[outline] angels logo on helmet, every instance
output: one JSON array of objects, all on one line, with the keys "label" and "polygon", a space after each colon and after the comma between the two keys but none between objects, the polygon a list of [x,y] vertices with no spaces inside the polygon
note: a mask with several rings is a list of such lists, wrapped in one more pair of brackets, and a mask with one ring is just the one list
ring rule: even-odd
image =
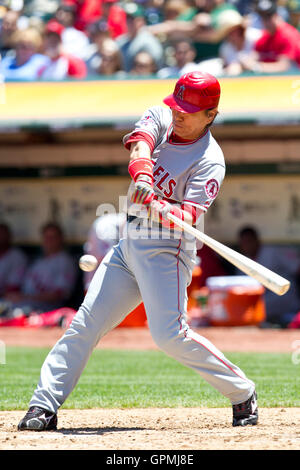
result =
[{"label": "angels logo on helmet", "polygon": [[182,84],[179,88],[179,89],[176,94],[176,97],[182,100],[184,100],[184,94],[185,86],[183,85]]}]

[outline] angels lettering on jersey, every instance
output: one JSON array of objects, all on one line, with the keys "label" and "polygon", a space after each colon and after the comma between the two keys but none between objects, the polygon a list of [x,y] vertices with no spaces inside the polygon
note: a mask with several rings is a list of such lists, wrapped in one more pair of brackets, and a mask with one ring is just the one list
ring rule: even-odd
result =
[{"label": "angels lettering on jersey", "polygon": [[164,169],[161,165],[157,165],[158,162],[156,160],[153,170],[154,185],[163,193],[164,197],[168,199],[172,199],[173,192],[176,185],[176,181],[172,178],[170,178],[170,176],[169,172]]}]

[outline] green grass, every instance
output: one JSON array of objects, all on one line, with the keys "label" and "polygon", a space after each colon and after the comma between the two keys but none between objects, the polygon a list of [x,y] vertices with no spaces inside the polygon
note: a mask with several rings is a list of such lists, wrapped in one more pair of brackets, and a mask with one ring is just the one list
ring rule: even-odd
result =
[{"label": "green grass", "polygon": [[[75,409],[96,408],[169,407],[219,407],[230,406],[228,400],[204,381],[199,375],[158,351],[137,352],[133,351],[95,350],[92,355],[76,387],[62,407]],[[239,366],[256,384],[261,407],[285,407],[300,406],[300,366],[292,363],[290,354],[256,353],[230,353],[225,356]],[[0,364],[0,410],[26,409],[39,378],[40,369],[48,350],[32,348],[6,348],[6,364]]]}]

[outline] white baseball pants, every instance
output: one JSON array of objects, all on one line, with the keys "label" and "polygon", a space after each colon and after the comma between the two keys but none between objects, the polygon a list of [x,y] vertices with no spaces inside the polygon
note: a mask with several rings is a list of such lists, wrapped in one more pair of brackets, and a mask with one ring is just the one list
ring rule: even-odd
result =
[{"label": "white baseball pants", "polygon": [[158,347],[167,354],[198,373],[209,383],[234,404],[240,403],[248,399],[253,393],[255,386],[236,365],[232,364],[212,343],[189,328],[186,319],[187,296],[186,291],[191,279],[193,264],[191,254],[183,248],[184,243],[179,240],[132,239],[128,237],[121,240],[119,244],[108,253],[96,271],[84,300],[68,329],[47,356],[41,370],[40,380],[31,400],[30,406],[37,406],[56,412],[74,388],[94,348],[102,337],[116,326],[142,301],[144,302],[150,332]]}]

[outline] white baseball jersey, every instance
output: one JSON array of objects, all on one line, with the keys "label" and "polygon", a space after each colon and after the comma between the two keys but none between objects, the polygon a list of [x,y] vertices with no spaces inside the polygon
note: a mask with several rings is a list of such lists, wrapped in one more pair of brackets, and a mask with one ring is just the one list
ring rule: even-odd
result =
[{"label": "white baseball jersey", "polygon": [[[222,150],[211,134],[209,130],[200,138],[186,143],[175,143],[170,140],[172,132],[172,114],[169,108],[157,106],[148,109],[136,124],[133,132],[123,138],[124,145],[135,131],[139,131],[149,134],[153,140],[154,150],[152,154],[154,185],[154,191],[159,199],[165,199],[175,203],[186,203],[201,209],[206,212],[218,193],[225,175],[225,164]],[[129,201],[134,187],[134,182],[129,187],[128,200],[129,206],[131,205]],[[134,214],[129,207],[129,214]]]}]

